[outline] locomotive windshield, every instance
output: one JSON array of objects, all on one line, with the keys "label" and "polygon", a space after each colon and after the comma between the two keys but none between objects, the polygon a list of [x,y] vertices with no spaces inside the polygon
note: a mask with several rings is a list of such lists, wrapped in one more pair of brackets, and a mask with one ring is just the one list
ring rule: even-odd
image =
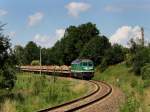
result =
[{"label": "locomotive windshield", "polygon": [[93,63],[89,63],[89,66],[93,66]]}]

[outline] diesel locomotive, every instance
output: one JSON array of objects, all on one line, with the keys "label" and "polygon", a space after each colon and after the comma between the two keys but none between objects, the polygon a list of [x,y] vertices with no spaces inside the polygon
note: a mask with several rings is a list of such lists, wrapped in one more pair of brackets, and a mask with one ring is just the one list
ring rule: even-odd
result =
[{"label": "diesel locomotive", "polygon": [[94,75],[94,64],[92,60],[88,59],[78,59],[74,60],[71,64],[71,76],[76,78],[83,79],[91,79]]}]

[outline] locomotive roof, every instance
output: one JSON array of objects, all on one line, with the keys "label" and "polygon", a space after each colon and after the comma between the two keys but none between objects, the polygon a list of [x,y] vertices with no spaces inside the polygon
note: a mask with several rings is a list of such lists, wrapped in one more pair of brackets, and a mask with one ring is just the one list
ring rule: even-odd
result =
[{"label": "locomotive roof", "polygon": [[92,62],[92,60],[88,59],[77,59],[71,62],[73,63],[70,64],[79,64],[81,62]]}]

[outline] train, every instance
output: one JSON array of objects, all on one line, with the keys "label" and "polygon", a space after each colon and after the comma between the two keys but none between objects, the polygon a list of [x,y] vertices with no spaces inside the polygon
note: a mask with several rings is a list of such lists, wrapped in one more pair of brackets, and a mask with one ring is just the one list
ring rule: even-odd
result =
[{"label": "train", "polygon": [[37,73],[39,72],[51,74],[49,73],[58,73],[61,75],[59,76],[64,76],[77,78],[82,79],[91,79],[94,75],[94,64],[92,60],[88,59],[77,59],[73,61],[72,60],[71,66],[62,65],[62,66],[53,65],[47,66],[30,66],[32,65],[25,66],[21,66],[19,67],[21,71],[28,72],[33,72]]},{"label": "train", "polygon": [[92,60],[88,59],[78,59],[74,60],[71,64],[71,73],[72,77],[83,79],[91,79],[94,75],[94,64]]}]

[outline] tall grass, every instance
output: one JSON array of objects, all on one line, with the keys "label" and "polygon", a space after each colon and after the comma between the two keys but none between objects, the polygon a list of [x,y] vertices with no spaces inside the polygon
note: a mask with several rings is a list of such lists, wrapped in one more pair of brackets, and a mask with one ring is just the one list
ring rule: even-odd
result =
[{"label": "tall grass", "polygon": [[1,104],[0,108],[1,106],[0,111],[1,112],[16,112],[15,102],[10,100],[11,99],[6,99],[3,104]]},{"label": "tall grass", "polygon": [[[124,93],[126,97],[126,101],[124,105],[122,106],[120,111],[123,112],[137,112],[141,111],[144,112],[145,108],[147,108],[144,104],[144,97],[145,99],[144,93],[147,88],[144,87],[149,85],[148,82],[144,82],[140,76],[136,76],[135,74],[131,72],[130,68],[129,68],[123,63],[117,65],[111,66],[103,72],[101,74],[100,70],[97,69],[94,79],[99,80],[103,80],[120,88]],[[147,110],[146,112],[148,112]]]},{"label": "tall grass", "polygon": [[[84,87],[78,89],[77,91],[74,91],[73,87],[74,88],[80,84],[79,81],[74,80],[70,80],[58,78],[56,78],[55,84],[53,78],[53,77],[36,74],[26,73],[18,73],[17,75],[17,79],[16,84],[13,90],[12,91],[12,96],[7,102],[7,98],[2,105],[2,111],[8,108],[13,108],[18,112],[30,112],[39,110],[45,108],[57,105],[62,103],[73,99],[79,97],[87,92],[88,88],[85,84],[81,85]],[[6,108],[5,103],[10,104]]]}]

